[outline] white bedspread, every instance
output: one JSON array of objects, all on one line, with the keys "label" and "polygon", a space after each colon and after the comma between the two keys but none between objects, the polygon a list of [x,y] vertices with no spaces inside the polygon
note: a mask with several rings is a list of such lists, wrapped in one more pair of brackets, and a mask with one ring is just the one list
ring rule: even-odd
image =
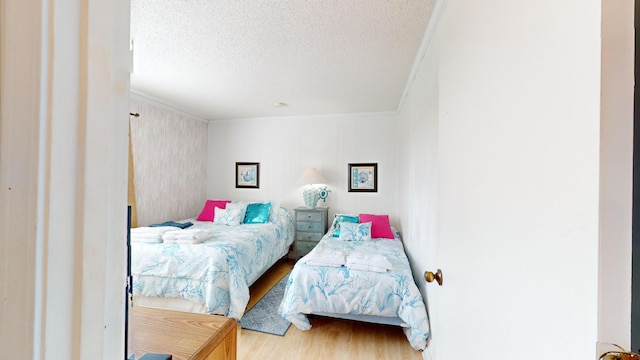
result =
[{"label": "white bedspread", "polygon": [[169,298],[181,298],[204,304],[208,313],[223,315],[239,319],[244,312],[249,299],[248,286],[252,283],[279,259],[286,254],[293,239],[293,222],[287,210],[280,207],[275,223],[229,226],[191,220],[195,224],[189,229],[206,231],[213,233],[213,238],[197,244],[131,243],[131,270],[133,278],[133,295]]},{"label": "white bedspread", "polygon": [[302,330],[309,330],[311,326],[305,314],[317,313],[350,314],[390,317],[398,317],[404,321],[403,329],[412,347],[419,350],[424,349],[430,332],[426,310],[422,297],[414,281],[407,258],[397,232],[396,239],[374,239],[370,241],[342,241],[326,235],[316,247],[322,252],[331,251],[342,252],[348,256],[353,253],[368,254],[372,257],[382,256],[392,264],[392,269],[383,273],[371,271],[349,269],[348,267],[312,266],[301,261],[297,262],[291,273],[279,311],[283,317]]}]

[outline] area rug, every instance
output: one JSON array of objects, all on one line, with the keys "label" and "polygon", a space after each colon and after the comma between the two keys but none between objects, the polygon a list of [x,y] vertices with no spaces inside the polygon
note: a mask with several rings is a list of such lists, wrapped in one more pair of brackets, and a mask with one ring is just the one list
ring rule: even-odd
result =
[{"label": "area rug", "polygon": [[243,329],[252,330],[275,335],[284,336],[292,323],[282,318],[278,311],[279,306],[283,297],[289,274],[286,274],[275,286],[269,290],[265,296],[261,299],[246,313],[242,317],[240,321]]}]

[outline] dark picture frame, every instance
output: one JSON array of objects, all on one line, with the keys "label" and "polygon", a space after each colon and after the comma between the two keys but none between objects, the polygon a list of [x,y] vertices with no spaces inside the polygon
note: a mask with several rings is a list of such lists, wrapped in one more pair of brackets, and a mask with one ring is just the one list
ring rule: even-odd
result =
[{"label": "dark picture frame", "polygon": [[377,176],[377,163],[348,163],[348,192],[377,192],[377,183],[378,185]]},{"label": "dark picture frame", "polygon": [[259,188],[260,170],[260,164],[257,162],[236,162],[236,176],[235,174],[236,182],[235,188]]}]

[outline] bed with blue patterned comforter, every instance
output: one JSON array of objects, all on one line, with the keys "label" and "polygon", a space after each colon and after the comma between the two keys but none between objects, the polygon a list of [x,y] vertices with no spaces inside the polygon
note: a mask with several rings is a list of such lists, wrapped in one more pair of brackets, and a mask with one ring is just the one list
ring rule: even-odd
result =
[{"label": "bed with blue patterned comforter", "polygon": [[290,275],[279,311],[283,317],[302,330],[309,330],[311,326],[306,314],[314,314],[382,323],[392,324],[396,318],[403,329],[412,347],[417,350],[424,350],[430,332],[426,309],[421,295],[414,281],[408,260],[398,232],[394,231],[396,239],[374,239],[370,241],[343,241],[326,234],[316,247],[325,250],[340,251],[347,255],[354,252],[368,254],[382,255],[393,264],[393,269],[384,273],[371,271],[353,270],[347,267],[319,266],[312,266],[304,263],[302,259],[296,263]]},{"label": "bed with blue patterned comforter", "polygon": [[197,244],[131,243],[131,261],[132,287],[134,297],[181,299],[204,305],[205,312],[240,319],[244,312],[249,299],[249,286],[276,262],[286,255],[293,240],[294,231],[292,218],[286,209],[279,207],[273,222],[262,224],[244,224],[236,226],[217,225],[210,222],[201,222],[193,220],[193,229],[200,229],[213,232],[214,238]]}]

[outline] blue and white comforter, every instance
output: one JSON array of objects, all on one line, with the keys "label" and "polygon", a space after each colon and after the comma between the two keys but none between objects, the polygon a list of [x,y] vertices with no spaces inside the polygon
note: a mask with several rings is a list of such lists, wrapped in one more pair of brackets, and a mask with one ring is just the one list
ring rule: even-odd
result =
[{"label": "blue and white comforter", "polygon": [[200,222],[193,220],[193,227],[214,232],[214,237],[202,243],[185,245],[156,243],[133,243],[131,247],[131,271],[133,279],[133,294],[142,296],[185,299],[204,304],[207,312],[240,319],[244,312],[249,299],[249,286],[279,259],[287,253],[290,245],[293,241],[293,222],[288,210],[279,207],[275,221],[264,224],[245,224],[237,226],[215,225],[210,222]]},{"label": "blue and white comforter", "polygon": [[305,314],[320,313],[398,317],[404,322],[403,329],[412,347],[418,350],[425,349],[430,330],[425,306],[421,295],[414,281],[407,257],[399,237],[399,233],[395,232],[396,239],[374,239],[370,241],[342,241],[332,237],[327,234],[317,246],[328,249],[342,251],[347,255],[353,252],[382,255],[393,264],[393,270],[382,273],[358,270],[351,270],[346,267],[312,266],[298,262],[291,272],[279,310],[283,317],[302,330],[309,330],[311,326]]}]

